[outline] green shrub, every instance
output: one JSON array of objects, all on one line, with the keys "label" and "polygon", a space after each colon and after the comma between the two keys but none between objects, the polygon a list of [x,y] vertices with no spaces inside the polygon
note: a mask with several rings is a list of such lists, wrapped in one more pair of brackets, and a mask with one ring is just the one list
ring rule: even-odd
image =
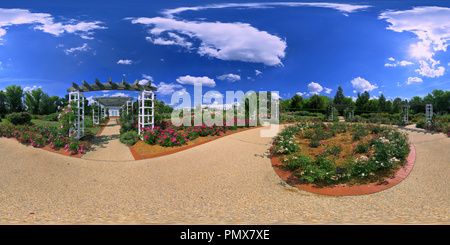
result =
[{"label": "green shrub", "polygon": [[420,119],[422,120],[418,120],[416,123],[416,128],[424,128],[426,124],[426,120],[424,119]]},{"label": "green shrub", "polygon": [[93,127],[93,121],[88,119],[87,119],[83,121],[85,122],[84,123],[85,127]]},{"label": "green shrub", "polygon": [[46,115],[42,117],[42,120],[47,121],[58,121],[58,118],[59,112],[55,112],[57,113],[51,113],[53,114]]},{"label": "green shrub", "polygon": [[17,125],[29,124],[30,123],[32,118],[30,114],[26,112],[21,112],[17,113],[12,113],[7,116],[8,122],[9,120],[12,124]]},{"label": "green shrub", "polygon": [[132,130],[132,125],[129,123],[126,123],[122,124],[122,125],[120,129],[120,133],[121,135],[127,132]]},{"label": "green shrub", "polygon": [[126,144],[127,146],[131,146],[135,144],[139,139],[139,136],[137,132],[133,131],[129,131],[124,133],[120,136],[120,142]]}]

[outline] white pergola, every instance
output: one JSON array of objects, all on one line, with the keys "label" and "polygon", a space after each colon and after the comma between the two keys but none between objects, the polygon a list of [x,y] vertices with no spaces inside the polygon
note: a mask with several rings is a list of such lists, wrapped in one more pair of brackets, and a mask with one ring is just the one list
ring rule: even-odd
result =
[{"label": "white pergola", "polygon": [[[92,99],[102,107],[101,110],[99,109],[97,113],[98,117],[105,118],[106,114],[105,110],[108,109],[113,108],[117,108],[121,107],[125,104],[134,100],[134,98],[132,97],[95,97]],[[93,112],[93,118],[96,116],[94,110]]]},{"label": "white pergola", "polygon": [[[83,80],[81,86],[80,86],[72,82],[72,87],[68,88],[66,92],[69,92],[69,103],[74,101],[77,105],[76,120],[75,118],[74,127],[70,129],[70,135],[75,132],[76,134],[75,138],[79,139],[84,136],[84,96],[83,92],[99,91],[106,90],[117,90],[140,91],[138,102],[139,102],[139,134],[141,133],[141,129],[149,126],[153,128],[154,126],[154,103],[156,87],[151,86],[151,82],[149,81],[144,84],[140,84],[138,79],[133,83],[126,83],[124,77],[121,83],[113,83],[110,77],[108,83],[100,83],[96,77],[94,84],[89,84]],[[104,116],[104,109],[112,106],[113,105],[120,107],[129,101],[131,97],[98,97],[93,99],[100,105],[102,111],[101,115]],[[99,123],[100,115],[100,111],[97,118],[93,115],[93,120],[97,120]]]}]

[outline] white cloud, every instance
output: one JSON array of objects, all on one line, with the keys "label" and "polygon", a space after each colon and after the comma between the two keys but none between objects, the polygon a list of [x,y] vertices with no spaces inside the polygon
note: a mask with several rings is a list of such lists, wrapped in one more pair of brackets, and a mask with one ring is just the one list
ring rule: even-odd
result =
[{"label": "white cloud", "polygon": [[[186,39],[199,40],[201,44],[191,49],[196,49],[199,55],[225,60],[235,60],[249,62],[263,63],[270,66],[282,65],[281,60],[285,55],[286,43],[278,37],[257,29],[246,23],[232,23],[210,22],[186,21],[167,18],[155,17],[157,18],[139,18],[132,20],[132,23],[153,26],[149,33],[153,36],[146,39],[156,44],[171,45],[179,45],[185,47]],[[186,36],[180,44],[180,35],[173,35],[175,31]],[[162,39],[161,36],[167,33],[172,33],[172,35],[167,35],[166,39]]]},{"label": "white cloud", "polygon": [[206,5],[202,6],[188,7],[181,7],[167,10],[163,12],[165,15],[172,18],[176,14],[186,11],[197,11],[209,9],[236,8],[268,8],[276,6],[299,7],[314,7],[331,8],[343,12],[345,14],[353,12],[370,7],[369,5],[357,5],[334,3],[309,3],[287,2],[270,2],[266,3],[236,3],[214,4]]},{"label": "white cloud", "polygon": [[394,63],[386,63],[385,66],[388,67],[395,67],[398,65]]},{"label": "white cloud", "polygon": [[450,40],[450,8],[429,6],[423,7],[415,7],[411,10],[399,11],[388,11],[381,14],[379,18],[384,19],[391,24],[388,29],[398,32],[408,31],[415,34],[422,40],[421,44],[430,47],[435,51],[442,50],[444,52],[449,44],[446,42]]},{"label": "white cloud", "polygon": [[67,54],[65,55],[73,54],[75,52],[85,52],[89,50],[91,48],[89,48],[87,43],[84,43],[82,46],[78,47],[77,47],[66,49],[63,51]]},{"label": "white cloud", "polygon": [[176,90],[177,89],[184,89],[182,85],[176,84],[171,84],[173,83],[168,84],[163,82],[160,82],[157,86],[155,85],[157,87],[158,91],[159,94],[166,95],[173,94]]},{"label": "white cloud", "polygon": [[262,74],[262,72],[258,70],[255,70],[255,75],[257,75],[257,76]]},{"label": "white cloud", "polygon": [[155,44],[162,45],[177,45],[190,49],[193,44],[193,43],[186,41],[186,38],[181,37],[181,36],[171,32],[168,32],[169,39],[165,39],[161,37],[154,38],[154,39],[151,37],[146,37],[146,40]]},{"label": "white cloud", "polygon": [[214,80],[210,78],[205,76],[201,77],[193,77],[189,75],[181,77],[175,80],[179,83],[184,84],[194,85],[195,84],[200,84],[204,86],[211,87],[215,87],[215,85],[216,85]]},{"label": "white cloud", "polygon": [[[262,63],[269,66],[275,66],[282,65],[282,60],[285,56],[286,42],[278,37],[257,29],[246,23],[229,23],[181,20],[181,18],[173,16],[186,11],[197,11],[211,9],[236,8],[242,9],[247,8],[268,8],[277,6],[298,7],[318,7],[335,9],[346,14],[371,7],[367,5],[357,5],[333,3],[308,3],[284,2],[282,3],[238,3],[212,4],[200,6],[188,7],[182,7],[165,10],[163,13],[166,17],[144,18],[127,18],[135,24],[141,24],[151,26],[149,33],[152,35],[145,38],[150,42],[161,45],[178,45],[192,50],[196,50],[199,55],[225,60],[234,60],[246,62]],[[199,45],[195,48],[193,43],[198,43],[200,41]]]},{"label": "white cloud", "polygon": [[[399,65],[401,66],[405,66],[414,64],[414,63],[409,61],[403,60],[401,61],[400,61],[393,63],[386,63],[385,66],[388,67],[395,67]],[[387,59],[390,61],[395,61],[395,59],[391,57]]]},{"label": "white cloud", "polygon": [[120,60],[116,63],[119,64],[126,65],[130,65],[134,62],[131,60],[126,59],[128,60]]},{"label": "white cloud", "polygon": [[120,92],[116,92],[118,93],[113,94],[110,96],[108,97],[128,97],[128,95],[124,93]]},{"label": "white cloud", "polygon": [[272,92],[271,94],[271,98],[274,100],[278,100],[282,98],[278,93]]},{"label": "white cloud", "polygon": [[212,90],[207,92],[206,92],[203,97],[204,101],[204,102],[209,100],[210,102],[212,98],[213,99],[223,99],[224,95],[217,91]]},{"label": "white cloud", "polygon": [[297,92],[296,94],[300,96],[306,96],[307,94],[308,93]]},{"label": "white cloud", "polygon": [[325,92],[326,94],[330,94],[332,91],[332,89],[328,88],[325,87],[324,90],[325,88]]},{"label": "white cloud", "polygon": [[312,82],[308,84],[308,89],[310,92],[310,94],[316,94],[320,93],[323,89],[323,88],[320,84],[313,82]]},{"label": "white cloud", "polygon": [[42,88],[42,86],[37,86],[35,85],[32,87],[26,86],[28,87],[23,88],[23,91],[27,92],[30,91],[35,90],[39,88]]},{"label": "white cloud", "polygon": [[[139,84],[142,85],[146,84],[149,80],[151,82],[153,81],[153,77],[145,74],[142,74],[142,76],[143,78],[139,80]],[[152,83],[151,85],[155,87],[156,86]]]},{"label": "white cloud", "polygon": [[95,101],[94,102],[93,96],[90,96],[85,98],[88,100],[88,105],[92,105]]},{"label": "white cloud", "polygon": [[431,63],[431,68],[430,66],[426,61],[422,60],[419,61],[420,65],[420,69],[418,69],[414,70],[423,76],[430,77],[438,77],[443,75],[445,70],[446,69],[442,66],[439,66],[436,70],[435,67],[438,63],[439,65],[439,61],[436,61],[432,59],[430,59],[432,64]]},{"label": "white cloud", "polygon": [[235,82],[241,80],[241,77],[238,75],[230,73],[231,74],[227,74],[216,77],[220,80],[225,80],[231,82]]},{"label": "white cloud", "polygon": [[361,92],[362,93],[366,91],[370,91],[379,87],[377,85],[373,85],[368,81],[363,78],[359,77],[355,78],[351,81],[351,82],[353,86],[356,90],[357,92]]},{"label": "white cloud", "polygon": [[415,63],[408,61],[404,60],[399,63],[401,67],[402,66],[412,65]]},{"label": "white cloud", "polygon": [[407,85],[408,84],[409,84],[421,82],[423,81],[421,78],[417,77],[408,77]]},{"label": "white cloud", "polygon": [[102,22],[96,21],[90,22],[86,22],[74,20],[70,20],[68,23],[54,22],[54,18],[50,14],[44,13],[32,13],[28,10],[24,9],[8,9],[0,8],[0,41],[2,36],[6,35],[6,31],[7,27],[15,25],[28,24],[34,25],[34,29],[39,30],[57,36],[59,36],[65,33],[75,34],[80,36],[85,39],[92,39],[92,31],[98,29],[106,29],[106,27],[102,26]]}]

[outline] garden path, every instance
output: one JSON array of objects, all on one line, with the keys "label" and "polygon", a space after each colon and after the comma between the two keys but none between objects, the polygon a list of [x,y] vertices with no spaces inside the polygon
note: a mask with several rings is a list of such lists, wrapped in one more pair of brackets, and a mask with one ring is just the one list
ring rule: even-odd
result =
[{"label": "garden path", "polygon": [[450,139],[442,134],[430,134],[404,129],[400,129],[409,134],[416,151],[416,162],[410,174],[400,183],[386,190],[372,194],[356,196],[330,196],[315,194],[286,185],[272,168],[268,150],[271,139],[259,136],[266,126],[233,134],[181,152],[161,157],[136,161],[119,161],[82,159],[61,155],[24,145],[10,139],[0,138],[0,223],[37,224],[331,224],[397,224],[401,223],[450,224],[449,198],[450,174],[449,162],[450,156]]},{"label": "garden path", "polygon": [[120,135],[120,125],[117,118],[111,118],[100,135],[95,137],[93,141],[93,144],[89,150],[81,157],[84,159],[94,160],[111,161],[130,161],[134,159],[128,147],[119,141]]}]

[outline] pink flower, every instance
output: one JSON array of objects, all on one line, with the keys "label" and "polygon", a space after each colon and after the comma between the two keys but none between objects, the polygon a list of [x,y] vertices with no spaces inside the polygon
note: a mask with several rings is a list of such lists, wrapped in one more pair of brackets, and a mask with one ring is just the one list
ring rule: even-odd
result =
[{"label": "pink flower", "polygon": [[70,104],[66,107],[71,108],[71,105]]}]

